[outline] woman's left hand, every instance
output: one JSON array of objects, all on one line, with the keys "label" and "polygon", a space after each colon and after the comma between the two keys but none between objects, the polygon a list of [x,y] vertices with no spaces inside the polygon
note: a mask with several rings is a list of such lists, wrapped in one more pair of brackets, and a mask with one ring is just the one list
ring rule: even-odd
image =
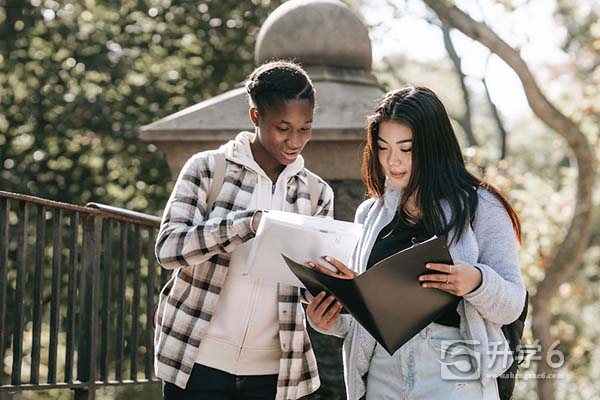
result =
[{"label": "woman's left hand", "polygon": [[435,273],[424,274],[419,277],[422,287],[427,288],[436,288],[447,292],[457,296],[462,296],[471,292],[481,285],[482,278],[481,271],[477,268],[461,261],[453,265],[448,264],[432,263],[426,264],[426,268]]}]

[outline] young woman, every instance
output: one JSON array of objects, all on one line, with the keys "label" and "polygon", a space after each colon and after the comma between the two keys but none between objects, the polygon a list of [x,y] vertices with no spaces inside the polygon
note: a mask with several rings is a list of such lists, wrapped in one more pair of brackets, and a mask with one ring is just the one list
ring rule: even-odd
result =
[{"label": "young woman", "polygon": [[[525,291],[520,275],[517,251],[520,238],[520,224],[517,214],[507,201],[494,187],[466,171],[459,145],[444,106],[431,90],[421,87],[408,87],[386,94],[367,121],[367,143],[364,151],[362,174],[370,196],[357,210],[355,220],[364,224],[364,231],[350,264],[351,270],[337,260],[330,261],[343,277],[350,279],[389,255],[434,235],[446,234],[455,265],[431,264],[426,265],[433,273],[420,276],[421,285],[429,290],[442,290],[463,298],[458,307],[429,325],[392,355],[388,354],[357,322],[347,315],[339,315],[340,307],[332,297],[323,292],[316,296],[307,309],[310,323],[321,332],[344,337],[344,366],[348,398],[354,400],[365,397],[369,399],[498,399],[498,391],[495,377],[507,369],[511,361],[497,351],[499,343],[505,341],[500,327],[517,319],[524,305]],[[472,357],[466,376],[451,374],[441,365],[461,356],[474,356],[472,349],[465,346],[465,340],[471,341],[480,358]],[[444,353],[443,340],[456,341],[459,345]],[[326,272],[323,266],[312,262],[314,267]]]},{"label": "young woman", "polygon": [[[248,78],[246,87],[250,102],[249,115],[256,133],[243,132],[218,150],[225,159],[225,178],[212,208],[207,210],[207,195],[214,180],[216,164],[214,152],[203,152],[192,156],[182,170],[165,209],[156,245],[156,255],[162,267],[173,270],[172,277],[161,294],[155,334],[155,369],[157,377],[164,381],[163,394],[165,399],[295,399],[312,392],[319,386],[316,362],[304,324],[304,314],[298,288],[268,283],[242,274],[262,209],[273,209],[312,215],[333,216],[333,191],[325,182],[306,169],[300,153],[311,137],[315,102],[313,85],[303,69],[292,62],[276,61],[258,67]],[[310,199],[313,193],[318,193],[318,202]]]}]

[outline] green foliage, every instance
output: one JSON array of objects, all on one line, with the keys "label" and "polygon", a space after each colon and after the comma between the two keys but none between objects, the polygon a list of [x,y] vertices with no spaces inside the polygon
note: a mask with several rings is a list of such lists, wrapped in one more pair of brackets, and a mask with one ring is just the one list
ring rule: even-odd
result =
[{"label": "green foliage", "polygon": [[242,80],[254,66],[253,55],[255,38],[261,23],[281,1],[258,1],[209,0],[205,1],[138,0],[82,2],[78,1],[6,0],[0,3],[0,108],[0,137],[1,189],[77,204],[95,201],[156,214],[160,212],[168,196],[169,168],[154,146],[141,143],[136,137],[139,127],[227,90]]}]

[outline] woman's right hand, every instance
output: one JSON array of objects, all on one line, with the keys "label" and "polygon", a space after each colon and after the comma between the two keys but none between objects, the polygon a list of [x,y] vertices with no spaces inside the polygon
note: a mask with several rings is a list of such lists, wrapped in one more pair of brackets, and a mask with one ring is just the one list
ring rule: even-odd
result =
[{"label": "woman's right hand", "polygon": [[334,296],[328,295],[325,291],[321,291],[317,296],[312,299],[307,308],[307,314],[313,325],[323,330],[329,330],[335,323],[343,306],[338,302]]},{"label": "woman's right hand", "polygon": [[[328,294],[323,290],[310,302],[307,308],[307,315],[310,319],[313,325],[323,330],[329,330],[335,323],[343,307],[334,296]],[[330,269],[315,262],[308,262],[309,266],[325,274],[342,279],[352,279],[356,277],[356,273],[351,270],[342,262],[330,256],[327,256],[323,259],[335,267],[336,271]]]}]

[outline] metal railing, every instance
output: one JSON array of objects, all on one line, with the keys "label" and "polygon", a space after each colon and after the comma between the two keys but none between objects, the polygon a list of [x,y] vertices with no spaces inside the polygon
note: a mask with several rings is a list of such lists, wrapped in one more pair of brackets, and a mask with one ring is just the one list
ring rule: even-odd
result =
[{"label": "metal railing", "polygon": [[0,361],[4,368],[0,375],[0,392],[65,388],[74,390],[76,399],[94,399],[96,388],[103,386],[150,383],[158,382],[153,373],[153,310],[161,282],[166,281],[168,271],[158,268],[153,251],[156,232],[160,222],[157,217],[99,204],[91,203],[84,207],[18,194],[0,191]]}]

